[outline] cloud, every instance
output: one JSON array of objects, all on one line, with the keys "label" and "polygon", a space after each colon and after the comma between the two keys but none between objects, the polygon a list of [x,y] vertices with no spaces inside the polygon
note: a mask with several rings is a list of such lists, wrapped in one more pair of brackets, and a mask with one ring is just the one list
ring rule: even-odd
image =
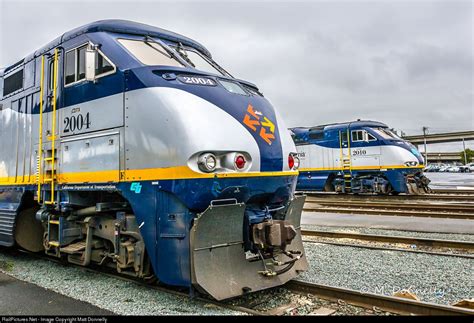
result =
[{"label": "cloud", "polygon": [[288,126],[312,125],[362,118],[379,120],[411,134],[420,132],[422,126],[429,126],[432,132],[474,129],[473,56],[473,4],[469,1],[410,1],[279,2],[245,1],[225,3],[220,2],[84,1],[51,2],[0,0],[0,66],[11,64],[40,47],[67,30],[95,20],[111,18],[129,19],[162,27],[193,38],[204,44],[213,54],[215,60],[234,75],[257,84],[286,120]]}]

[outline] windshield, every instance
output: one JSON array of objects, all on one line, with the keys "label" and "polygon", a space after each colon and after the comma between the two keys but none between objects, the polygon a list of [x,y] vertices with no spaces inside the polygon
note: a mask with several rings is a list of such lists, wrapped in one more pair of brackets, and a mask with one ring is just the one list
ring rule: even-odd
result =
[{"label": "windshield", "polygon": [[390,130],[386,128],[372,128],[372,130],[384,139],[395,140],[402,140],[400,137]]},{"label": "windshield", "polygon": [[184,48],[180,43],[177,47],[173,47],[180,55],[184,60],[194,68],[198,70],[215,74],[219,74],[225,76],[229,76],[231,75],[224,70],[216,63],[210,59],[203,56],[197,51],[193,49],[189,48]]},{"label": "windshield", "polygon": [[186,65],[201,71],[231,77],[233,77],[216,63],[210,59],[202,55],[197,51],[191,48],[184,48],[180,43],[176,48],[151,39],[144,41],[140,40],[122,39],[118,39],[118,42],[122,45],[134,56],[142,63],[146,65],[159,65],[181,67],[186,67]]},{"label": "windshield", "polygon": [[123,39],[118,39],[118,42],[123,45],[126,49],[142,63],[148,65],[160,65],[182,67],[185,66],[169,54],[165,48],[159,44],[154,42],[146,42],[137,40]]}]

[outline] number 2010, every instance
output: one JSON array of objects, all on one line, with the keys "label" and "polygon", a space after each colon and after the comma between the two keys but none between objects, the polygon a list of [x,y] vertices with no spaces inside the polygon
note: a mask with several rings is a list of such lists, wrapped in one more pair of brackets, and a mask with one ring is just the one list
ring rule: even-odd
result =
[{"label": "number 2010", "polygon": [[354,150],[353,153],[353,155],[366,155],[366,150]]}]

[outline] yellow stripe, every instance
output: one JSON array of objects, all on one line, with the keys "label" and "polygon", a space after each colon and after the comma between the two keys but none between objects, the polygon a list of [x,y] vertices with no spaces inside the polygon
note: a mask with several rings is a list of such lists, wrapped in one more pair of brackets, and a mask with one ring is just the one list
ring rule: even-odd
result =
[{"label": "yellow stripe", "polygon": [[57,174],[57,183],[98,183],[115,182],[119,182],[119,170],[114,170],[112,171],[85,172],[67,173]]},{"label": "yellow stripe", "polygon": [[[353,165],[352,170],[370,170],[377,169],[375,170],[386,169],[421,169],[425,167],[424,165],[413,166],[397,165],[387,165],[385,166],[354,166]],[[340,170],[340,168],[338,167],[328,167],[324,168],[303,168],[299,169],[300,172],[311,171],[325,171],[336,170]]]},{"label": "yellow stripe", "polygon": [[[119,170],[91,172],[82,172],[57,174],[58,180],[57,182],[61,184],[70,183],[96,183],[119,182],[157,180],[192,179],[215,178],[236,178],[259,177],[294,176],[298,176],[298,171],[263,172],[223,173],[211,173],[207,174],[194,172],[188,166],[179,166],[175,167],[131,170],[123,171],[123,177],[120,181],[120,174]],[[34,180],[27,182],[15,182],[15,177],[8,177],[4,178],[0,178],[0,186],[4,185],[21,184],[35,184]]]}]

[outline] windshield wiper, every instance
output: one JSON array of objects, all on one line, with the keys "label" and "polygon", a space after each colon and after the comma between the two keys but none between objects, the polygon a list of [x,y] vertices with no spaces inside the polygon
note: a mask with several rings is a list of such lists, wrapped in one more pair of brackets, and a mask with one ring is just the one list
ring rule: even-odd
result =
[{"label": "windshield wiper", "polygon": [[[226,71],[213,60],[209,57],[198,54],[200,56],[219,72],[224,76],[228,76],[229,77],[234,78],[231,74]],[[178,42],[178,44],[176,48],[176,51],[180,54],[182,58],[188,62],[192,67],[196,68],[195,64],[190,60],[188,56],[184,47],[181,42]]]},{"label": "windshield wiper", "polygon": [[160,51],[158,49],[148,43],[154,43],[160,45],[160,47],[164,49],[168,55],[176,60],[185,66],[187,65],[187,61],[184,61],[181,56],[182,55],[177,55],[176,52],[167,45],[160,40],[156,40],[146,35],[145,39],[145,43],[154,49],[158,51]]},{"label": "windshield wiper", "polygon": [[178,44],[176,48],[176,52],[193,67],[196,68],[195,64],[190,60],[184,48],[183,47],[181,42],[178,42]]}]

